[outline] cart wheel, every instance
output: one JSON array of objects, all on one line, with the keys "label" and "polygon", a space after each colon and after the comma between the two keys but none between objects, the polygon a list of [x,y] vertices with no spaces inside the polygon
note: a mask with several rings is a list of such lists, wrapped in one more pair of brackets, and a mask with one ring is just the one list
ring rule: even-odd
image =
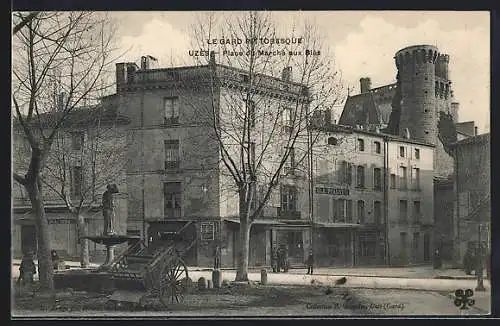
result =
[{"label": "cart wheel", "polygon": [[186,290],[186,283],[182,280],[188,278],[188,271],[186,266],[182,260],[179,259],[174,261],[171,265],[166,266],[161,275],[162,279],[161,278],[159,298],[161,302],[166,308],[168,304],[180,303],[183,301]]}]

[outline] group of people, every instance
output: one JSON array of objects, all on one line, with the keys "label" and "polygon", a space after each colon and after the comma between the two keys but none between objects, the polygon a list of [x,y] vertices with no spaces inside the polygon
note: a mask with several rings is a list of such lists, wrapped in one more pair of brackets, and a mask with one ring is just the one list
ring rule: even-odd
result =
[{"label": "group of people", "polygon": [[[34,283],[34,277],[37,272],[36,265],[34,261],[34,255],[32,250],[28,250],[23,256],[21,263],[19,267],[19,276],[17,282],[18,285],[26,285]],[[59,267],[60,258],[56,250],[51,250],[51,258],[53,265],[53,269],[57,270]]]}]

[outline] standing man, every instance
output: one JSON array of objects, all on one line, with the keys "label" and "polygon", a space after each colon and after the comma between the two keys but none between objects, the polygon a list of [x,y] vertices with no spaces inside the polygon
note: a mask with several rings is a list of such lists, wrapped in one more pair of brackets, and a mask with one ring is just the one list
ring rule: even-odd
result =
[{"label": "standing man", "polygon": [[221,252],[220,247],[221,246],[217,245],[214,251],[214,269],[218,269],[220,268]]},{"label": "standing man", "polygon": [[307,274],[309,275],[313,275],[313,271],[314,257],[313,251],[314,250],[310,249],[307,261],[307,269],[308,267]]},{"label": "standing man", "polygon": [[278,267],[278,252],[277,247],[278,246],[274,245],[272,250],[272,254],[271,263],[272,269],[274,273],[279,272]]}]

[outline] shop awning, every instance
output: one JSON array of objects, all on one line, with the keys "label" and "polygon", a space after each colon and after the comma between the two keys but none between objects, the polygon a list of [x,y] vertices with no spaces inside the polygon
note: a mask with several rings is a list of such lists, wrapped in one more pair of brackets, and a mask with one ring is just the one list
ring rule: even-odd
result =
[{"label": "shop awning", "polygon": [[[267,219],[257,219],[253,221],[252,225],[284,225],[286,224],[275,220]],[[239,219],[235,219],[225,218],[222,220],[239,224],[240,222],[240,220]]]},{"label": "shop awning", "polygon": [[355,223],[315,223],[313,224],[317,227],[332,228],[362,228],[363,226],[363,225]]}]

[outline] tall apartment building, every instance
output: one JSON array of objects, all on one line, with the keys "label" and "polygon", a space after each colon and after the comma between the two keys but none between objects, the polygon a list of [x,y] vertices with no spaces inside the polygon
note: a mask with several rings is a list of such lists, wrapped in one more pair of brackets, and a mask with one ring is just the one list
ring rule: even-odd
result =
[{"label": "tall apartment building", "polygon": [[[244,154],[261,171],[274,171],[286,146],[283,136],[295,127],[288,110],[308,105],[308,93],[305,87],[292,81],[290,69],[285,68],[281,79],[262,75],[253,76],[252,85],[247,72],[215,63],[214,57],[208,65],[160,69],[150,69],[146,56],[142,59],[141,68],[132,63],[120,63],[116,65],[117,92],[103,100],[118,105],[121,114],[128,116],[131,121],[129,129],[133,134],[128,152],[127,182],[128,198],[128,233],[143,235],[151,241],[157,241],[163,232],[171,232],[184,228],[185,237],[197,243],[186,254],[187,264],[211,265],[216,244],[222,247],[222,266],[235,266],[239,243],[239,199],[235,183],[221,159],[219,136],[225,148],[236,160],[236,164],[240,166],[239,151],[243,148]],[[272,244],[288,243],[292,260],[303,263],[308,231],[308,191],[298,191],[307,185],[303,163],[292,161],[302,153],[298,147],[285,164],[279,183],[261,217],[253,223],[250,235],[250,265],[270,264]],[[249,103],[250,126],[253,139],[242,147],[237,138],[243,129],[237,115],[245,111]],[[257,172],[257,184],[265,185],[270,179],[265,173]],[[213,116],[220,125],[221,134],[216,135]],[[263,196],[261,187],[257,187],[256,197]]]},{"label": "tall apartment building", "polygon": [[354,266],[381,265],[402,266],[412,264],[419,264],[430,259],[433,248],[433,236],[432,231],[434,222],[433,207],[433,146],[410,139],[352,127],[327,123],[313,149],[314,219],[314,246],[318,263],[327,266]]}]

